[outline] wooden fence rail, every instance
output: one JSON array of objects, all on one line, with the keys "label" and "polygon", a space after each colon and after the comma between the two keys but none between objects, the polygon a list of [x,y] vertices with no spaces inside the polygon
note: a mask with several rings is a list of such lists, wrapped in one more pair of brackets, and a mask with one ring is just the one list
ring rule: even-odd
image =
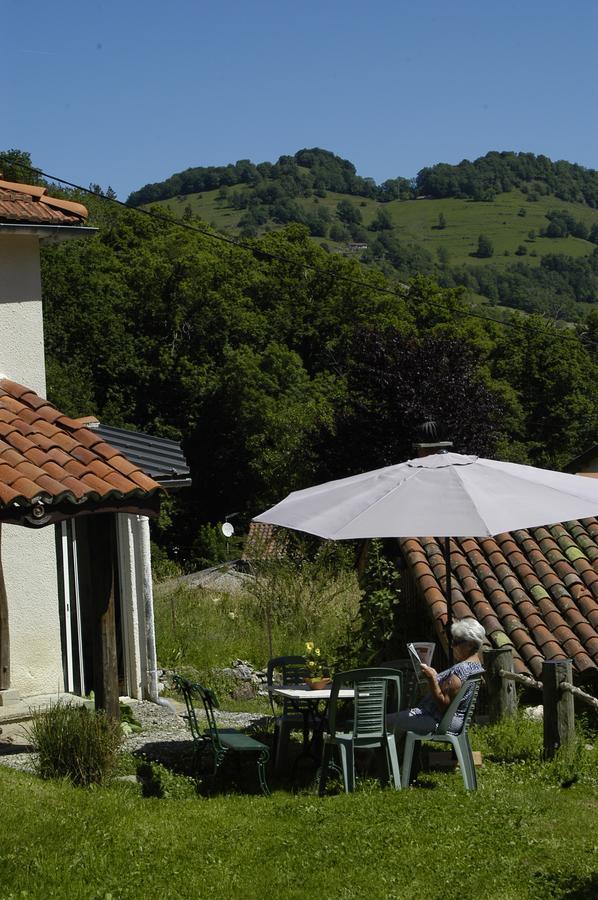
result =
[{"label": "wooden fence rail", "polygon": [[574,697],[598,710],[598,700],[572,684],[572,660],[544,661],[541,681],[514,672],[512,650],[507,647],[501,649],[484,651],[484,662],[490,722],[495,722],[506,716],[516,714],[518,702],[515,684],[541,691],[543,700],[544,750],[545,758],[551,758],[560,746],[565,746],[573,741],[575,733]]}]

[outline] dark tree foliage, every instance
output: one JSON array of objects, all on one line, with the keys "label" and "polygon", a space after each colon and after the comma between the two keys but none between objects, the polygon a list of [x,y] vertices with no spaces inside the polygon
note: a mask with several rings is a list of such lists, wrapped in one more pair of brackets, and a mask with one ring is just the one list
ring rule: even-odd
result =
[{"label": "dark tree foliage", "polygon": [[480,366],[478,348],[460,339],[434,333],[417,336],[402,333],[396,329],[376,330],[366,328],[355,333],[345,349],[346,383],[350,403],[338,416],[335,435],[319,453],[328,477],[339,477],[400,462],[413,456],[412,444],[416,440],[419,426],[428,419],[436,421],[444,440],[453,440],[455,451],[491,456],[498,440],[504,403],[499,394],[485,383]]}]

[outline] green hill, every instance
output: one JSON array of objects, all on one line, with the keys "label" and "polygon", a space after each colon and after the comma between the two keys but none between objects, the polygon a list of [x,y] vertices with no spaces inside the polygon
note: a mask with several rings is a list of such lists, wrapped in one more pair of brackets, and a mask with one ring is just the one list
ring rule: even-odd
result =
[{"label": "green hill", "polygon": [[[403,280],[417,273],[432,274],[445,286],[462,285],[475,301],[578,320],[598,298],[598,173],[574,165],[528,154],[496,153],[451,167],[444,164],[422,170],[416,179],[394,178],[379,185],[356,174],[354,165],[327,151],[316,149],[281,158],[276,164],[241,161],[231,166],[192,169],[132,194],[127,203],[163,206],[176,217],[202,220],[224,233],[250,239],[297,221],[305,225],[315,240],[333,252],[355,257]],[[198,184],[203,190],[185,190]]]},{"label": "green hill", "polygon": [[[498,195],[493,202],[448,199],[425,199],[382,202],[364,198],[357,203],[363,226],[368,232],[364,241],[371,242],[377,234],[368,230],[379,209],[383,208],[392,219],[392,233],[429,251],[436,258],[440,247],[447,252],[450,263],[455,265],[494,266],[504,268],[512,264],[520,245],[525,246],[528,264],[537,266],[543,256],[557,253],[577,257],[587,256],[595,250],[596,245],[587,240],[570,236],[563,238],[541,237],[541,231],[549,225],[546,214],[558,206],[590,228],[598,222],[598,211],[578,204],[559,201],[548,195],[532,203],[526,203],[526,196],[518,190]],[[184,217],[186,210],[223,232],[238,235],[241,231],[245,210],[233,208],[227,196],[221,196],[220,189],[198,194],[192,194],[161,201],[154,205],[166,207],[178,218]],[[305,212],[320,208],[328,210],[332,222],[337,221],[336,208],[341,200],[356,202],[351,195],[330,192],[323,198],[300,198],[295,201]],[[493,243],[494,252],[491,258],[477,258],[476,254],[479,234],[487,235]],[[328,236],[319,239],[340,252],[347,251],[347,244],[353,240],[336,241]],[[258,234],[284,226],[270,220],[256,229]],[[239,185],[234,191],[251,194],[251,188]],[[445,228],[438,228],[440,215],[445,217]],[[529,238],[530,232],[535,232],[535,237]]]}]

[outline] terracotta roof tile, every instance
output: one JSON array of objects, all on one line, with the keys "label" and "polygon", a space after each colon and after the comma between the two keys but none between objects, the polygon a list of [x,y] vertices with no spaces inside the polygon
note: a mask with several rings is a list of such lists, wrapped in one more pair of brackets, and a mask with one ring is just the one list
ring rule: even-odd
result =
[{"label": "terracotta roof tile", "polygon": [[245,541],[242,557],[245,561],[254,561],[272,559],[279,559],[283,557],[287,540],[284,529],[269,524],[252,522],[249,527],[249,531]]},{"label": "terracotta roof tile", "polygon": [[128,508],[147,509],[146,498],[161,491],[159,484],[76,420],[67,417],[30,389],[5,379],[0,379],[0,522],[5,512],[9,520],[14,513],[13,506],[17,500],[20,504],[19,509],[27,508],[29,502],[41,494],[49,505],[53,502],[80,504],[88,499],[98,502],[124,500]]},{"label": "terracotta roof tile", "polygon": [[87,217],[87,209],[80,203],[47,196],[47,188],[5,181],[0,179],[0,221],[6,222],[45,223],[64,225],[75,224],[83,225]]},{"label": "terracotta roof tile", "polygon": [[[465,538],[451,541],[451,579],[453,587],[453,612],[455,616],[474,615],[484,626],[491,642],[509,640],[513,645],[516,670],[541,677],[543,659],[571,658],[577,673],[588,673],[598,669],[598,519],[587,519],[580,522],[560,523],[546,527],[501,534],[493,538]],[[443,627],[446,615],[444,558],[438,542],[434,538],[400,539],[403,555],[433,621],[440,641],[445,642]]]}]

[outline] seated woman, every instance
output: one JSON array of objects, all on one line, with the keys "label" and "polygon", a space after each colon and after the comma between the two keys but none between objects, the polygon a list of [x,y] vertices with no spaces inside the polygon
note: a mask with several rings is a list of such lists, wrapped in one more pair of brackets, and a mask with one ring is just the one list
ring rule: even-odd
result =
[{"label": "seated woman", "polygon": [[[422,672],[428,682],[429,692],[421,699],[419,706],[387,716],[387,726],[398,734],[408,731],[424,734],[434,731],[448,707],[462,686],[467,677],[483,670],[480,657],[480,651],[486,636],[483,626],[474,618],[464,618],[453,623],[451,630],[451,640],[454,662],[451,667],[438,674],[434,668],[422,664]],[[464,711],[469,700],[466,695],[460,704],[452,721],[451,730],[458,730],[463,722]]]}]

